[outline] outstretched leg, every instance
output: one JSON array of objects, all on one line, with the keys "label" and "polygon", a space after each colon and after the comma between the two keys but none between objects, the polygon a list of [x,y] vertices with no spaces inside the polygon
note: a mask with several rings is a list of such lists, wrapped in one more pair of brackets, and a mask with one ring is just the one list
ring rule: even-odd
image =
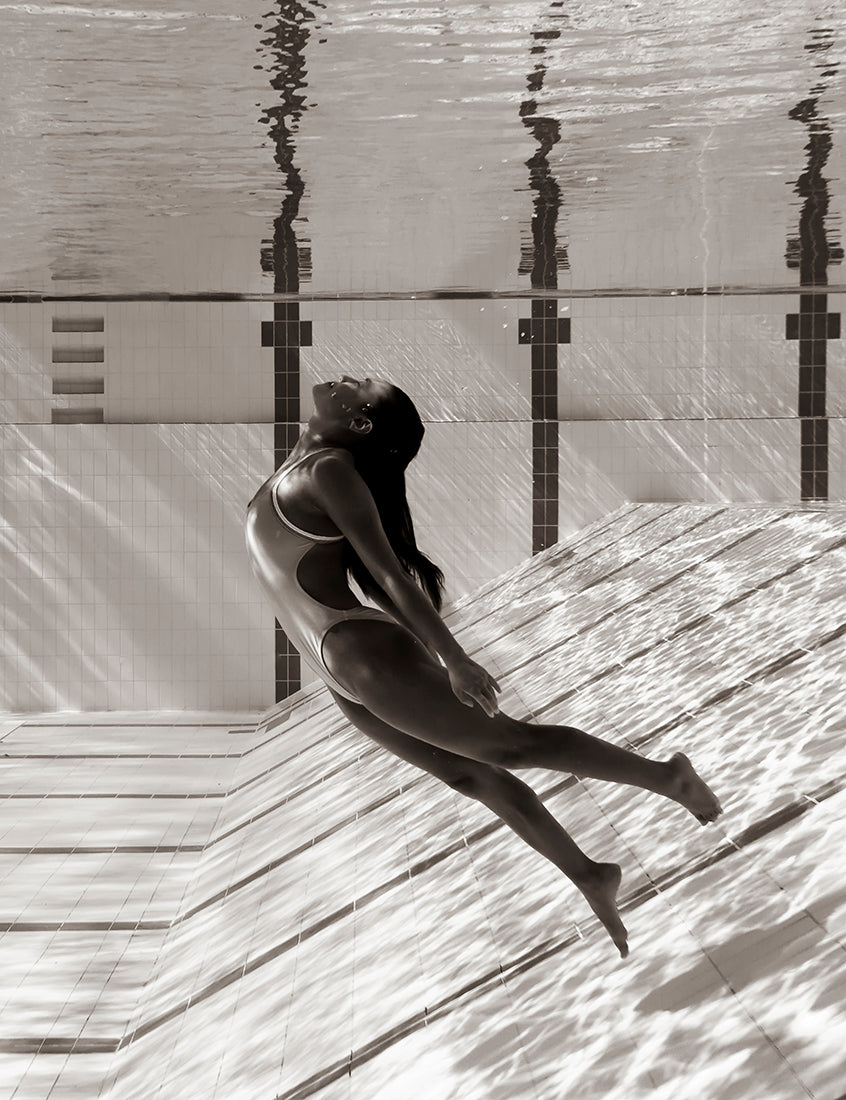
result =
[{"label": "outstretched leg", "polygon": [[613,863],[599,863],[589,858],[549,812],[531,788],[509,772],[501,768],[469,759],[433,746],[399,731],[374,716],[362,705],[354,704],[332,691],[338,706],[358,729],[399,757],[432,775],[460,793],[484,804],[522,839],[561,870],[580,891],[611,937],[623,958],[628,954],[627,933],[617,910],[616,897],[621,877],[620,867]]},{"label": "outstretched leg", "polygon": [[678,752],[664,762],[653,761],[572,727],[531,724],[499,713],[490,718],[477,705],[469,709],[454,696],[447,673],[409,631],[393,623],[371,620],[356,620],[339,623],[325,637],[323,655],[332,674],[360,700],[366,710],[393,728],[434,746],[474,760],[507,769],[543,767],[577,776],[628,784],[666,796],[690,811],[704,825],[723,812],[714,794],[695,771],[686,756]]}]

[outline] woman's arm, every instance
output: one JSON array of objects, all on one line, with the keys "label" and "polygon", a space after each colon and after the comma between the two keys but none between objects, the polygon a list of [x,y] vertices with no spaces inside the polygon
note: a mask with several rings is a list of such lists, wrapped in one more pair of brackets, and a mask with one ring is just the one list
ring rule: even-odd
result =
[{"label": "woman's arm", "polygon": [[383,529],[378,510],[368,487],[354,467],[351,456],[347,458],[337,452],[329,452],[315,462],[312,468],[312,486],[318,501],[349,542],[388,600],[387,613],[392,615],[448,664],[450,659],[465,657],[464,651],[447,627],[429,599],[404,569],[395,554]]},{"label": "woman's arm", "polygon": [[471,707],[476,701],[490,717],[497,712],[496,692],[502,690],[490,674],[468,656],[443,621],[429,598],[406,572],[397,558],[384,531],[375,501],[368,487],[355,468],[351,456],[347,458],[335,452],[329,452],[312,466],[312,486],[321,505],[350,543],[390,603],[393,615],[433,652],[442,658],[454,693],[461,702]]}]

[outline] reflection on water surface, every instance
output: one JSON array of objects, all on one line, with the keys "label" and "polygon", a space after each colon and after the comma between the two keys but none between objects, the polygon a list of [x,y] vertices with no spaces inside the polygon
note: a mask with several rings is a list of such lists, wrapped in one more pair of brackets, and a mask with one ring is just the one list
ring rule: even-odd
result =
[{"label": "reflection on water surface", "polygon": [[828,133],[826,156],[832,225],[842,217],[843,14],[821,4],[607,3],[418,4],[300,3],[226,5],[217,0],[197,7],[0,4],[0,151],[6,170],[0,188],[0,210],[7,240],[0,280],[5,291],[205,292],[259,293],[277,290],[269,256],[281,248],[278,225],[297,238],[299,276],[317,293],[408,291],[437,288],[526,289],[537,196],[555,194],[561,287],[758,285],[785,284],[785,239],[796,235],[808,130]]}]

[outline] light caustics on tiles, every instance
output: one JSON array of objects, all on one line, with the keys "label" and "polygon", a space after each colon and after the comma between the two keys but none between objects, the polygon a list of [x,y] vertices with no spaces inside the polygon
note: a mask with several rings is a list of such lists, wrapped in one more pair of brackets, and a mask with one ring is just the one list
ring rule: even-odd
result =
[{"label": "light caustics on tiles", "polygon": [[[836,752],[812,719],[802,741],[792,746],[780,736],[771,705],[765,733],[750,719],[731,720],[741,698],[765,686],[783,713],[833,711],[819,693],[841,661],[845,630],[828,598],[841,573],[836,546],[846,538],[842,518],[834,511],[634,506],[536,558],[453,613],[456,630],[474,621],[473,636],[491,638],[476,656],[491,654],[497,674],[515,669],[508,641],[540,628],[542,604],[553,619],[565,599],[579,632],[514,675],[525,711],[567,720],[555,698],[561,660],[577,650],[586,674],[574,707],[615,706],[623,682],[634,708],[643,711],[634,740],[644,749],[664,741],[675,665],[711,653],[711,638],[726,639],[726,662],[695,683],[696,705],[688,698],[676,721],[684,723],[685,750],[706,762],[729,810],[723,824],[673,855],[662,849],[656,864],[625,824],[641,820],[630,797],[614,826],[648,871],[623,892],[623,909],[630,921],[704,876],[731,874],[754,863],[767,838],[806,822],[836,803],[846,781],[846,755]],[[308,948],[343,944],[357,915],[410,888],[424,891],[429,904],[450,905],[450,884],[458,866],[507,832],[496,819],[463,826],[408,865],[395,854],[370,868],[363,840],[401,811],[409,829],[454,817],[451,796],[396,762],[385,767],[354,737],[339,755],[330,750],[341,732],[337,715],[317,690],[301,704],[281,706],[237,760],[238,771],[195,871],[195,883],[169,921],[138,935],[166,934],[168,967],[148,987],[149,1009],[142,1004],[128,1028],[86,1037],[56,1030],[48,1040],[28,1027],[2,1049],[113,1056],[118,1086],[147,1093],[178,1079],[177,1050],[209,1049],[215,1034],[199,1024],[231,1001],[231,1025],[238,1034],[239,992]],[[310,1066],[290,1050],[290,1070],[266,1096],[315,1097],[356,1073],[377,1072],[381,1060],[415,1037],[440,1034],[431,1026],[443,1018],[460,1030],[471,1005],[485,1006],[503,990],[561,965],[580,967],[583,951],[605,958],[602,935],[574,903],[576,928],[555,928],[521,949],[504,941],[495,962],[482,955],[468,974],[421,1003],[400,999],[388,1026],[378,1024],[331,1057],[331,1042]],[[744,748],[759,752],[761,735],[784,757],[777,763],[783,779],[795,775],[795,784],[778,782],[764,756],[752,816],[731,827],[745,798],[719,754],[742,760]],[[548,804],[564,805],[568,825],[578,839],[595,831],[592,812],[577,794],[584,786],[566,778],[537,785]],[[370,888],[338,892],[333,861],[354,853]],[[252,937],[226,922],[254,915],[260,897],[280,914]],[[622,664],[615,673],[607,665],[605,617],[614,610]],[[285,777],[285,760],[299,768],[305,782],[281,799],[273,777]],[[278,852],[278,839],[297,806],[306,814],[289,820],[304,842],[289,852]],[[310,885],[293,909],[276,891],[299,876]],[[191,945],[213,933],[221,956],[202,960]],[[644,653],[638,605],[655,621],[655,638]],[[609,1003],[599,995],[593,1009],[605,1030],[615,1026]],[[323,996],[333,997],[333,968],[344,965],[331,954],[323,971]],[[308,809],[331,805],[333,818],[317,831]],[[746,655],[738,678],[734,634],[746,635]],[[713,739],[712,721],[731,728],[730,745]],[[524,1052],[541,1076],[549,1068],[540,1052]],[[705,1032],[699,1035],[719,1060],[720,1039]],[[815,661],[816,666],[780,687],[785,670],[801,670]],[[659,1058],[668,1058],[669,1034],[658,1031]],[[223,1074],[209,1097],[234,1087]],[[638,689],[626,674],[650,668]],[[650,700],[654,685],[663,682],[666,700]],[[703,916],[693,909],[684,918],[692,930]],[[399,766],[403,786],[384,781]],[[778,1057],[782,1068],[793,1064],[787,1047]],[[430,810],[409,824],[422,799]],[[158,1061],[148,1058],[149,1042],[163,1053]],[[461,933],[472,942],[478,932],[468,925]],[[745,900],[751,915],[759,903],[754,897]],[[548,889],[523,880],[522,890]],[[790,624],[773,634],[773,619]],[[419,932],[437,940],[436,926]],[[266,859],[271,836],[277,849]],[[688,609],[694,596],[701,614]]]}]

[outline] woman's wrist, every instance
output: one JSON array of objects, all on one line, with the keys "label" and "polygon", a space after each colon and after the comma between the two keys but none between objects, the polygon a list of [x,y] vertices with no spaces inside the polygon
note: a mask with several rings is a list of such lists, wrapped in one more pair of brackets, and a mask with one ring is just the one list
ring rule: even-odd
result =
[{"label": "woman's wrist", "polygon": [[439,649],[440,656],[448,668],[450,664],[461,662],[467,658],[467,654],[456,640],[452,638],[452,644],[444,648]]}]

